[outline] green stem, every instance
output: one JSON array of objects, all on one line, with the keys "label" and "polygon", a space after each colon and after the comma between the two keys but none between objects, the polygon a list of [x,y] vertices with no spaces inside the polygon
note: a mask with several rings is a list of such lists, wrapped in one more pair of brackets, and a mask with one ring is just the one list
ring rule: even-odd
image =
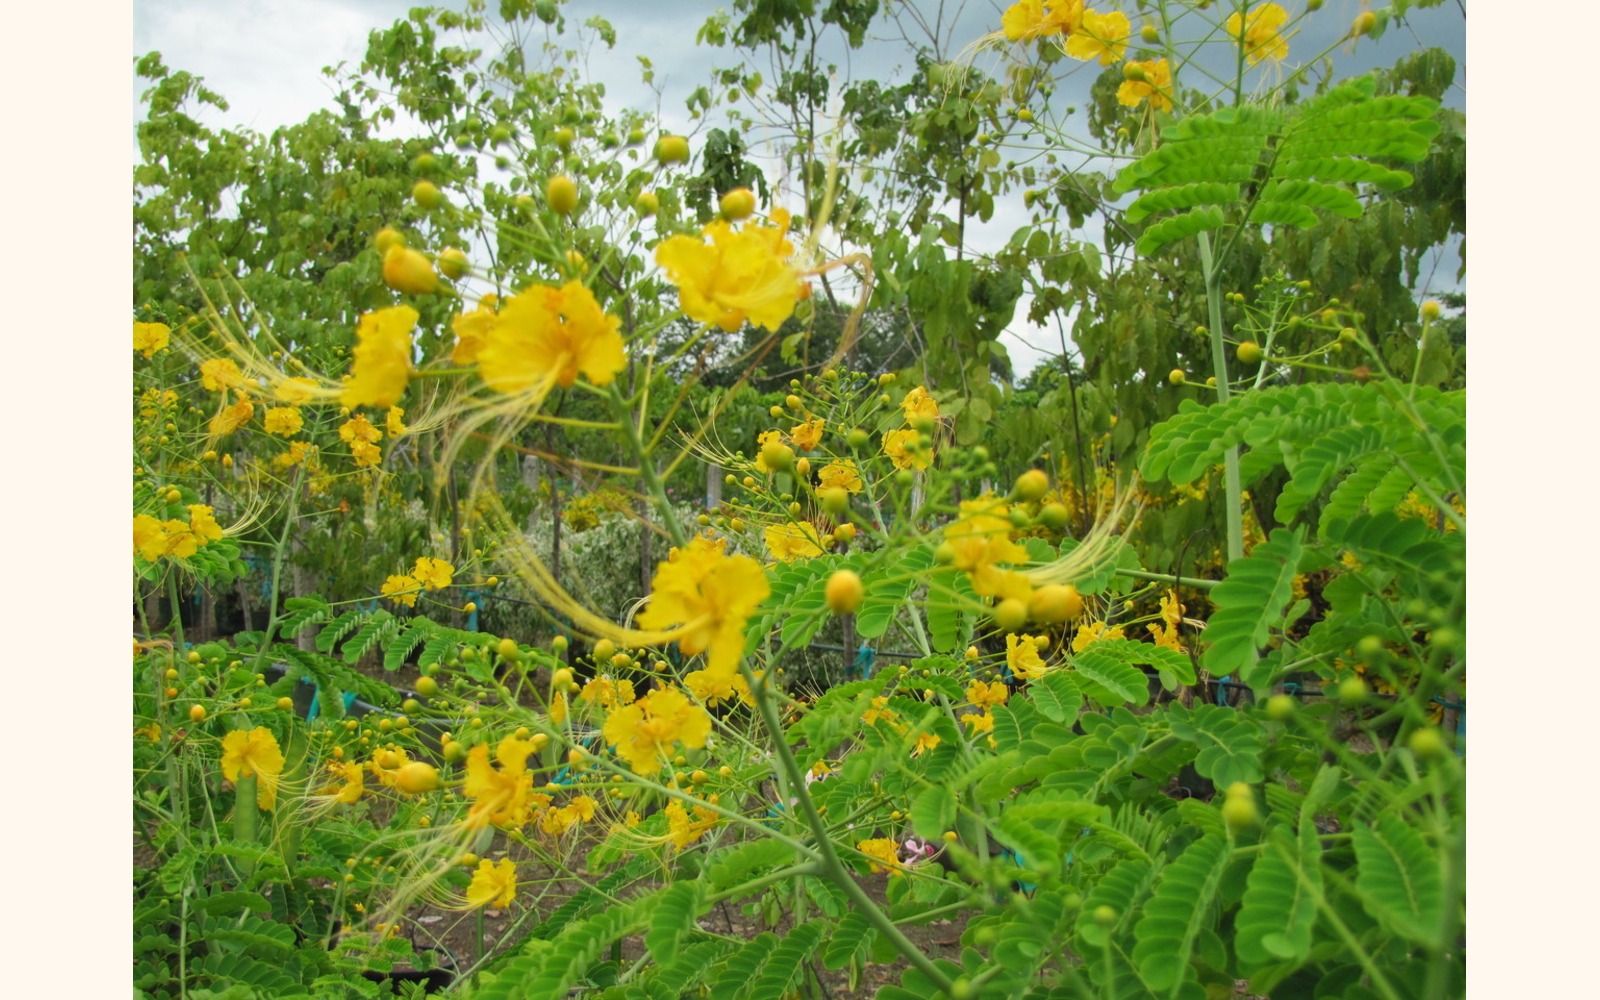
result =
[{"label": "green stem", "polygon": [[788,746],[765,679],[759,680],[746,676],[768,731],[780,766],[786,775],[807,822],[815,836],[821,874],[840,887],[851,899],[870,923],[915,967],[947,994],[953,993],[953,981],[919,949],[873,901],[844,867],[832,843],[829,833],[806,788],[797,762]]},{"label": "green stem", "polygon": [[639,472],[650,495],[662,514],[666,529],[676,546],[681,548],[687,546],[687,540],[666,496],[664,486],[655,467],[646,450],[639,426],[635,421],[617,385],[614,381],[609,388],[609,397],[626,436],[631,449],[639,464]]},{"label": "green stem", "polygon": [[[1221,279],[1220,262],[1214,258],[1209,232],[1201,231],[1198,239],[1206,292],[1213,367],[1217,383],[1216,390],[1218,403],[1225,403],[1230,397],[1221,306]],[[1233,444],[1224,454],[1225,518],[1229,562],[1243,557],[1242,510],[1242,491],[1239,466],[1239,447]]]},{"label": "green stem", "polygon": [[167,588],[168,599],[171,606],[171,626],[173,631],[175,655],[182,652],[185,645],[180,601],[181,596],[179,591],[176,572],[169,572],[167,576]]},{"label": "green stem", "polygon": [[252,668],[253,672],[262,672],[280,620],[279,603],[282,567],[298,509],[300,490],[305,474],[305,462],[297,466],[295,478],[290,488],[289,505],[286,512],[284,529],[275,546],[269,602],[269,620]]},{"label": "green stem", "polygon": [[1134,579],[1166,583],[1176,586],[1187,586],[1205,590],[1213,589],[1220,581],[1182,577],[1173,575],[1119,568],[1114,571],[1116,575],[1123,576]]},{"label": "green stem", "polygon": [[[253,773],[242,775],[235,786],[235,798],[233,836],[235,843],[254,846],[258,838],[259,815],[257,799],[258,777]],[[247,877],[253,876],[255,867],[253,862],[247,860],[242,862],[242,868]]]}]

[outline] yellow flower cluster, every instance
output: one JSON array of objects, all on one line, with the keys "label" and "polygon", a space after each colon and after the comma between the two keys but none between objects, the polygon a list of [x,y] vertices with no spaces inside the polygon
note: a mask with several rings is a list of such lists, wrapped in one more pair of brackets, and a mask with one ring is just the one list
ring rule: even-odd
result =
[{"label": "yellow flower cluster", "polygon": [[549,835],[558,836],[580,823],[592,820],[598,807],[598,801],[587,795],[576,795],[563,806],[557,807],[547,804],[538,810],[535,817],[540,830]]},{"label": "yellow flower cluster", "polygon": [[616,748],[617,755],[629,764],[636,774],[656,774],[661,768],[663,760],[671,758],[674,745],[680,743],[691,749],[703,748],[710,733],[710,718],[703,708],[695,704],[682,692],[674,688],[655,688],[634,704],[621,707],[609,715],[602,729],[603,737]]},{"label": "yellow flower cluster", "polygon": [[390,575],[380,589],[381,595],[407,607],[415,607],[417,595],[421,591],[446,589],[452,584],[454,567],[444,560],[424,556],[418,558],[411,573],[403,575]]},{"label": "yellow flower cluster", "polygon": [[1276,3],[1262,3],[1251,9],[1243,17],[1237,12],[1230,15],[1226,22],[1226,31],[1243,49],[1247,60],[1253,65],[1265,59],[1280,61],[1288,56],[1288,44],[1279,31],[1290,19],[1285,9]]},{"label": "yellow flower cluster", "polygon": [[781,563],[822,555],[823,550],[820,537],[815,526],[808,522],[767,525],[763,533],[767,549],[774,559]]},{"label": "yellow flower cluster", "polygon": [[770,595],[770,586],[761,565],[750,556],[725,554],[725,541],[700,537],[693,539],[685,549],[673,549],[667,560],[658,564],[647,605],[637,618],[642,628],[673,630],[680,648],[687,656],[707,652],[706,669],[719,676],[731,678],[743,653],[745,624],[761,603]]},{"label": "yellow flower cluster", "polygon": [[303,417],[297,408],[289,406],[267,408],[264,417],[264,429],[267,433],[282,436],[286,438],[296,436],[303,428]]},{"label": "yellow flower cluster", "polygon": [[1006,635],[1007,645],[1007,665],[1015,676],[1031,681],[1042,677],[1051,670],[1040,655],[1037,637],[1010,633]]},{"label": "yellow flower cluster", "polygon": [[1104,639],[1120,639],[1125,638],[1125,632],[1122,626],[1107,627],[1106,623],[1101,621],[1087,623],[1080,626],[1071,644],[1073,652],[1081,652],[1094,642]]},{"label": "yellow flower cluster", "polygon": [[412,368],[412,333],[420,316],[411,306],[401,305],[377,310],[364,314],[359,318],[351,372],[340,396],[340,402],[347,407],[362,406],[389,407],[396,404],[405,390]]},{"label": "yellow flower cluster", "polygon": [[469,908],[492,906],[502,909],[509,907],[514,898],[517,885],[515,865],[511,859],[504,858],[497,862],[486,859],[480,860],[465,894],[466,900]]},{"label": "yellow flower cluster", "polygon": [[706,224],[701,237],[678,235],[665,240],[656,248],[656,260],[679,290],[681,310],[690,318],[730,333],[738,331],[747,321],[774,332],[788,319],[807,290],[800,272],[790,263],[795,249],[785,237],[791,218],[781,208],[772,212],[773,225],[765,226],[748,222],[737,228],[723,219]]},{"label": "yellow flower cluster", "polygon": [[[665,808],[668,825],[668,835],[677,850],[681,850],[696,840],[716,824],[717,814],[708,808],[698,805],[693,806],[695,817],[691,819],[688,811],[679,800],[673,799]],[[715,802],[717,797],[713,796],[710,801]]]},{"label": "yellow flower cluster", "polygon": [[967,572],[977,594],[986,597],[1014,598],[1026,601],[1032,592],[1032,586],[1023,572],[1002,568],[999,563],[1019,563],[1028,561],[1027,550],[1009,538],[1012,527],[1009,505],[992,497],[986,497],[960,503],[960,518],[944,528],[944,540],[953,552],[953,565]]},{"label": "yellow flower cluster", "polygon": [[1159,600],[1162,624],[1150,624],[1146,626],[1152,637],[1155,645],[1173,649],[1180,652],[1187,652],[1187,648],[1182,643],[1179,634],[1178,627],[1183,621],[1184,606],[1179,602],[1176,591],[1171,590]]},{"label": "yellow flower cluster", "polygon": [[1148,99],[1152,107],[1158,110],[1171,110],[1173,106],[1171,73],[1167,60],[1163,58],[1154,60],[1130,60],[1125,65],[1126,77],[1119,87],[1116,95],[1119,103],[1133,108]]},{"label": "yellow flower cluster", "polygon": [[1083,0],[1020,0],[1002,14],[1002,30],[1009,41],[1028,41],[1049,37],[1059,39],[1067,56],[1085,61],[1098,59],[1102,65],[1110,65],[1124,57],[1131,27],[1127,17],[1120,12],[1099,13],[1085,8]]},{"label": "yellow flower cluster", "polygon": [[177,519],[160,520],[150,515],[136,515],[133,520],[134,550],[136,555],[151,563],[164,557],[183,559],[191,558],[200,548],[223,537],[223,531],[214,518],[213,507],[201,504],[190,504],[188,508],[190,516],[188,521]]},{"label": "yellow flower cluster", "polygon": [[133,349],[139,352],[147,359],[151,358],[158,352],[166,348],[170,341],[170,327],[162,323],[149,323],[134,321],[133,326]]},{"label": "yellow flower cluster", "polygon": [[[925,470],[932,464],[933,453],[922,433],[914,427],[909,426],[886,432],[883,439],[883,450],[897,469]],[[939,416],[938,404],[921,385],[910,390],[902,401],[901,406],[908,424],[930,419],[937,420]]]},{"label": "yellow flower cluster", "polygon": [[487,745],[479,744],[472,747],[468,754],[462,793],[472,801],[465,822],[469,828],[481,828],[487,824],[510,829],[519,829],[528,823],[534,805],[533,776],[527,765],[527,760],[537,749],[533,742],[509,735],[500,741],[495,752],[498,768],[491,764]]},{"label": "yellow flower cluster", "polygon": [[382,438],[383,432],[371,424],[364,414],[356,414],[339,427],[338,432],[340,439],[348,443],[357,466],[364,467],[376,466],[381,458],[381,450],[376,445]]},{"label": "yellow flower cluster", "polygon": [[257,780],[257,803],[261,809],[272,809],[275,803],[278,784],[285,760],[276,739],[266,727],[257,727],[248,732],[237,730],[225,735],[222,742],[221,770],[226,779],[235,782],[253,775]]},{"label": "yellow flower cluster", "polygon": [[857,849],[869,857],[869,868],[872,873],[888,872],[892,875],[902,875],[903,866],[899,859],[897,844],[890,838],[874,838],[857,842]]},{"label": "yellow flower cluster", "polygon": [[475,359],[484,382],[492,389],[506,395],[547,392],[551,386],[571,387],[580,373],[595,386],[607,386],[626,365],[619,318],[606,313],[586,286],[574,280],[558,288],[535,284],[507,300],[497,313],[480,304],[478,311],[458,316],[453,324],[459,340],[453,357],[459,362]]},{"label": "yellow flower cluster", "polygon": [[249,422],[253,414],[253,404],[247,399],[241,398],[232,404],[223,406],[210,422],[208,429],[212,437],[217,438],[228,436]]}]

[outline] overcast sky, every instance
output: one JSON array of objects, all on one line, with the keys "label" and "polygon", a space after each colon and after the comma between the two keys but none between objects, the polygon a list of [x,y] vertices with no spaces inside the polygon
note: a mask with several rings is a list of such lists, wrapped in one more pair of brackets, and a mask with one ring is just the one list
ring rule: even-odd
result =
[{"label": "overcast sky", "polygon": [[[208,111],[199,115],[212,126],[240,126],[266,133],[331,105],[336,86],[321,70],[341,62],[356,66],[364,54],[368,33],[407,15],[413,0],[275,0],[265,3],[230,0],[134,0],[133,58],[158,50],[169,67],[195,73],[230,102],[228,113]],[[564,6],[571,27],[597,13],[611,21],[619,34],[615,50],[597,44],[590,54],[589,72],[606,85],[608,109],[656,110],[656,95],[639,82],[638,52],[650,56],[663,93],[660,110],[664,129],[689,131],[683,98],[706,81],[711,68],[731,64],[732,54],[695,46],[695,32],[720,5],[706,0],[572,0]],[[1411,26],[1334,56],[1341,76],[1392,62],[1419,43],[1440,45],[1458,57],[1457,85],[1446,101],[1465,107],[1464,18],[1452,0],[1438,9],[1414,12]],[[1018,305],[1017,318],[1003,337],[1019,375],[1061,349],[1058,333],[1026,323],[1027,298]],[[930,3],[917,5],[924,15],[942,10],[956,27],[952,41],[957,50],[997,25],[1005,3],[984,1]],[[1310,55],[1338,37],[1363,6],[1358,0],[1330,0],[1293,41],[1291,55]],[[842,69],[857,76],[890,76],[907,64],[903,48],[885,41],[853,54],[838,48]],[[1019,196],[1002,199],[991,222],[969,230],[971,244],[981,252],[998,248],[1015,229],[1028,221]],[[1078,72],[1057,93],[1055,101],[1078,102],[1094,73]],[[1453,253],[1435,279],[1434,291],[1455,287]],[[893,30],[885,24],[873,32],[880,38]],[[144,90],[144,81],[134,80],[135,97]],[[142,116],[136,100],[133,121]]]}]

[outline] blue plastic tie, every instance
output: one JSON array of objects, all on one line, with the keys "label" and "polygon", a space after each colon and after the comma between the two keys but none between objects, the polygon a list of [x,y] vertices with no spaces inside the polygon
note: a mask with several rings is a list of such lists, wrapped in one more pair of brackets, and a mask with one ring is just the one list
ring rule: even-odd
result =
[{"label": "blue plastic tie", "polygon": [[859,648],[853,666],[854,670],[860,674],[863,679],[871,679],[874,670],[875,660],[875,650],[864,642]]}]

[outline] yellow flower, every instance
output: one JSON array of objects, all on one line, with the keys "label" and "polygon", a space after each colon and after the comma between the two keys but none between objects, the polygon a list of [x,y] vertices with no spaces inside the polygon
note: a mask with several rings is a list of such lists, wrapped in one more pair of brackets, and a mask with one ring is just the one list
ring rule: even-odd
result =
[{"label": "yellow flower", "polygon": [[859,841],[856,846],[858,850],[869,857],[869,866],[872,873],[886,871],[894,875],[902,874],[902,865],[899,859],[897,845],[891,838],[875,838]]},{"label": "yellow flower", "polygon": [[243,385],[243,376],[235,362],[227,358],[213,358],[200,363],[200,370],[203,388],[211,391],[222,392]]},{"label": "yellow flower", "polygon": [[496,314],[491,305],[480,303],[479,307],[468,313],[457,314],[452,320],[452,330],[456,333],[457,341],[452,353],[452,363],[462,366],[474,364],[487,341],[489,332],[495,322]]},{"label": "yellow flower", "polygon": [[614,680],[607,674],[586,681],[577,699],[587,704],[599,704],[605,711],[610,712],[634,702],[636,697],[631,680]]},{"label": "yellow flower", "polygon": [[264,417],[264,428],[267,433],[288,437],[292,437],[299,433],[303,425],[303,418],[299,410],[293,407],[273,407],[266,409]]},{"label": "yellow flower", "polygon": [[277,401],[292,406],[302,405],[310,401],[316,396],[317,384],[313,379],[301,377],[291,377],[277,383],[274,388],[274,396]]},{"label": "yellow flower", "polygon": [[918,418],[937,418],[939,414],[938,404],[928,393],[924,387],[918,386],[909,391],[902,401],[901,406],[907,422]]},{"label": "yellow flower", "polygon": [[1007,637],[1007,664],[1014,675],[1031,681],[1044,676],[1051,669],[1041,658],[1033,637],[1009,633]]},{"label": "yellow flower", "polygon": [[386,428],[391,438],[397,438],[406,433],[408,428],[403,422],[405,410],[398,406],[391,406],[388,410],[386,416]]},{"label": "yellow flower", "polygon": [[517,886],[515,864],[510,858],[503,858],[498,863],[485,859],[480,861],[465,894],[469,907],[484,907],[492,905],[502,909],[509,907],[514,898]]},{"label": "yellow flower", "polygon": [[973,736],[982,733],[992,733],[994,726],[994,718],[989,708],[980,713],[969,713],[961,716],[962,722],[971,728]]},{"label": "yellow flower", "polygon": [[1182,643],[1176,626],[1166,625],[1149,624],[1146,627],[1152,637],[1154,644],[1161,647],[1168,648],[1181,652],[1187,652],[1187,648]]},{"label": "yellow flower", "polygon": [[135,515],[133,522],[133,537],[135,554],[152,563],[167,553],[168,537],[163,523],[155,517],[148,515]]},{"label": "yellow flower", "polygon": [[166,550],[164,554],[181,559],[192,557],[198,550],[202,543],[200,537],[194,533],[188,523],[177,519],[169,519],[161,524],[166,540]]},{"label": "yellow flower", "polygon": [[453,568],[449,563],[442,560],[424,556],[417,559],[411,575],[425,590],[439,590],[449,587],[453,578]]},{"label": "yellow flower", "polygon": [[758,470],[764,473],[771,473],[777,470],[768,465],[763,454],[764,447],[768,444],[774,442],[781,442],[783,436],[781,431],[775,429],[762,432],[758,436],[755,463]]},{"label": "yellow flower", "polygon": [[825,423],[822,418],[816,418],[797,425],[792,429],[790,437],[795,447],[803,451],[808,451],[816,449],[820,443],[824,432]]},{"label": "yellow flower", "polygon": [[1123,13],[1115,11],[1103,14],[1090,10],[1084,12],[1081,23],[1071,34],[1066,43],[1065,50],[1069,56],[1084,61],[1098,59],[1101,66],[1110,66],[1124,58],[1131,27],[1129,20]]},{"label": "yellow flower", "polygon": [[496,768],[490,764],[488,746],[480,743],[469,750],[462,792],[473,801],[465,821],[468,827],[480,828],[486,824],[519,829],[529,820],[533,800],[532,783],[533,777],[526,765],[527,759],[536,749],[532,742],[507,735],[498,745],[495,755],[501,766]]},{"label": "yellow flower", "polygon": [[548,834],[559,835],[578,823],[590,821],[595,814],[599,802],[587,795],[577,795],[561,808],[547,808],[540,811],[539,824],[542,831]]},{"label": "yellow flower", "polygon": [[347,443],[353,443],[357,441],[369,443],[376,443],[382,439],[383,433],[372,425],[364,414],[356,414],[339,427],[338,432],[340,438]]},{"label": "yellow flower", "polygon": [[557,692],[551,699],[548,715],[551,723],[558,726],[563,724],[567,720],[569,713],[567,698],[564,692]]},{"label": "yellow flower", "polygon": [[221,768],[225,779],[236,782],[253,774],[257,779],[257,800],[259,808],[270,809],[274,806],[279,778],[285,761],[275,737],[266,727],[257,727],[247,733],[239,729],[226,734],[222,742]]},{"label": "yellow flower", "polygon": [[707,668],[717,673],[734,673],[744,649],[744,631],[747,620],[771,591],[762,565],[749,556],[724,554],[724,541],[697,537],[683,550],[674,550],[667,560],[658,564],[647,606],[637,619],[642,627],[650,629],[678,628],[678,645],[686,656],[708,651]]},{"label": "yellow flower", "polygon": [[1011,524],[1008,506],[992,498],[981,498],[960,504],[961,518],[944,527],[944,539],[954,550],[954,566],[968,573],[978,595],[1026,598],[1031,590],[1022,574],[1001,570],[997,564],[1027,562],[1027,550],[1010,539]]},{"label": "yellow flower", "polygon": [[369,763],[370,770],[382,785],[391,788],[397,787],[399,771],[411,762],[409,755],[405,750],[397,748],[385,748],[375,751]]},{"label": "yellow flower", "polygon": [[214,518],[214,511],[211,506],[202,504],[190,504],[188,508],[190,515],[189,530],[200,539],[202,545],[210,541],[220,540],[223,536],[223,531]]},{"label": "yellow flower", "polygon": [[404,392],[412,367],[412,332],[420,316],[411,306],[401,305],[377,310],[362,315],[358,322],[351,374],[340,396],[340,402],[347,407],[367,405],[381,408],[394,405]]},{"label": "yellow flower", "polygon": [[986,683],[975,679],[969,685],[966,692],[968,700],[974,706],[987,709],[989,706],[1006,704],[1010,692],[1002,680]]},{"label": "yellow flower", "polygon": [[895,710],[887,707],[889,699],[885,696],[878,696],[871,699],[870,706],[863,714],[862,721],[864,725],[873,725],[881,720],[893,724],[898,721],[899,716]]},{"label": "yellow flower", "polygon": [[481,377],[492,390],[509,395],[549,388],[550,384],[571,387],[580,373],[596,386],[607,386],[626,365],[619,319],[604,312],[589,290],[578,281],[569,281],[559,289],[535,284],[507,301],[487,331],[485,343],[477,355]]},{"label": "yellow flower", "polygon": [[1173,626],[1181,624],[1185,608],[1179,601],[1178,596],[1175,590],[1170,590],[1159,601],[1161,615],[1164,621]]},{"label": "yellow flower", "polygon": [[942,741],[941,737],[932,733],[919,733],[910,754],[914,757],[920,756],[925,752],[938,746]]},{"label": "yellow flower", "polygon": [[409,306],[392,306],[363,314],[355,327],[355,359],[350,368],[350,376],[338,400],[346,406],[394,406],[405,393],[405,384],[411,377],[411,332],[416,326],[418,312]]},{"label": "yellow flower", "polygon": [[1002,14],[1002,30],[1009,41],[1029,40],[1051,34],[1069,34],[1076,29],[1083,15],[1083,0],[1020,0]]},{"label": "yellow flower", "polygon": [[710,719],[704,709],[690,701],[688,697],[675,688],[656,688],[633,704],[621,708],[609,715],[602,729],[603,738],[615,747],[618,755],[638,774],[654,774],[660,770],[663,758],[670,758],[673,745],[678,742],[689,748],[703,748],[710,733]]},{"label": "yellow flower", "polygon": [[310,452],[313,446],[304,441],[296,441],[291,443],[287,450],[274,457],[273,462],[274,467],[282,469],[291,468],[301,463]]},{"label": "yellow flower", "polygon": [[1288,22],[1289,16],[1285,9],[1276,3],[1262,3],[1251,9],[1243,18],[1236,12],[1230,15],[1226,23],[1226,33],[1243,47],[1247,60],[1253,65],[1265,59],[1280,61],[1288,56],[1288,45],[1278,30]]},{"label": "yellow flower", "polygon": [[411,576],[405,575],[390,575],[382,586],[380,591],[381,595],[408,607],[415,607],[418,592],[421,588],[421,584]]},{"label": "yellow flower", "polygon": [[320,794],[333,797],[335,801],[350,804],[358,800],[364,792],[364,770],[359,764],[351,762],[330,762],[326,768],[338,781],[323,788]]},{"label": "yellow flower", "polygon": [[823,553],[818,534],[813,526],[808,523],[786,523],[768,526],[764,530],[764,539],[769,552],[776,561],[785,562],[814,557]]},{"label": "yellow flower", "polygon": [[707,830],[714,826],[717,820],[717,814],[706,808],[698,805],[694,806],[696,819],[691,822],[688,812],[679,800],[673,799],[665,808],[668,824],[669,836],[676,850],[681,850],[696,840]]},{"label": "yellow flower", "polygon": [[248,400],[242,399],[237,402],[224,408],[210,420],[209,431],[213,437],[223,437],[231,434],[247,423],[253,415],[253,406]]},{"label": "yellow flower", "polygon": [[754,705],[749,687],[743,676],[736,672],[715,672],[708,670],[699,670],[688,673],[683,679],[684,684],[697,700],[707,705],[714,705],[721,701],[730,701],[736,697],[747,705]]},{"label": "yellow flower", "polygon": [[1072,642],[1072,648],[1075,653],[1080,652],[1093,643],[1102,639],[1118,639],[1125,638],[1123,626],[1117,626],[1107,629],[1105,622],[1090,622],[1080,627]]},{"label": "yellow flower", "polygon": [[357,467],[373,467],[380,463],[381,456],[381,450],[378,446],[359,440],[351,443],[351,453]]},{"label": "yellow flower", "polygon": [[1156,60],[1130,61],[1125,65],[1137,67],[1142,71],[1142,80],[1126,79],[1120,85],[1116,95],[1119,103],[1131,107],[1136,107],[1147,98],[1156,110],[1170,110],[1173,106],[1172,99],[1170,69],[1165,58]]},{"label": "yellow flower", "polygon": [[775,332],[790,315],[806,290],[800,274],[790,263],[794,250],[785,236],[790,217],[781,209],[772,212],[774,227],[748,223],[737,229],[721,219],[704,226],[702,238],[681,235],[670,237],[656,248],[656,260],[680,291],[680,307],[688,317],[733,333],[747,321]]},{"label": "yellow flower", "polygon": [[912,444],[920,441],[921,435],[919,431],[907,428],[885,432],[882,448],[897,469],[911,469],[924,470],[930,467],[932,460],[931,452],[925,449],[913,448]]},{"label": "yellow flower", "polygon": [[146,323],[134,321],[133,326],[133,350],[141,352],[147,360],[168,346],[170,338],[170,328],[164,323]]},{"label": "yellow flower", "polygon": [[846,459],[833,462],[822,468],[819,473],[819,489],[839,488],[851,493],[861,492],[863,486],[863,482],[853,461]]}]

